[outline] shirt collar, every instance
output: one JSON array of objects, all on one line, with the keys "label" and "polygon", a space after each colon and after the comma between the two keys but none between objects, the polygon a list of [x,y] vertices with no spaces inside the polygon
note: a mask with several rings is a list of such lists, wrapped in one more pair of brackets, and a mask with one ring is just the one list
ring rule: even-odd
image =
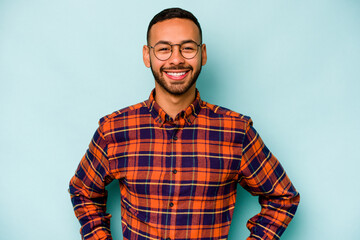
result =
[{"label": "shirt collar", "polygon": [[148,106],[149,111],[155,120],[161,127],[164,123],[175,124],[182,126],[186,125],[190,126],[196,118],[199,113],[201,109],[201,106],[202,100],[201,100],[199,91],[196,88],[196,96],[194,101],[185,109],[176,115],[175,119],[173,119],[159,106],[155,100],[155,89],[153,89],[148,100],[146,102],[147,108]]}]

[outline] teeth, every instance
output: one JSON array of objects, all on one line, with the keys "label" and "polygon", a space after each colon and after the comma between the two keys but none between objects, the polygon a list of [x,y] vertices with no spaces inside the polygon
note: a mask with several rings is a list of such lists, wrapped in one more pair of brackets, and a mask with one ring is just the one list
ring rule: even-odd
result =
[{"label": "teeth", "polygon": [[185,74],[187,72],[177,72],[179,73],[171,72],[167,72],[168,75],[173,76],[181,76]]}]

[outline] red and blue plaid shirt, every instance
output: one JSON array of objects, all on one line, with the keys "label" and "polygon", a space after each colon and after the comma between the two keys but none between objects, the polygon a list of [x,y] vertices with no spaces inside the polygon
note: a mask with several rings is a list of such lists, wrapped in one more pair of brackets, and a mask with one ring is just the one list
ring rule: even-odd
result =
[{"label": "red and blue plaid shirt", "polygon": [[148,100],[113,113],[101,119],[97,130],[70,183],[70,192],[75,213],[81,224],[81,234],[83,239],[112,240],[110,232],[110,214],[106,213],[106,193],[105,186],[115,179],[119,181],[121,194],[121,210],[123,238],[131,240],[145,240],[174,239],[178,240],[201,239],[227,239],[236,199],[236,189],[238,183],[253,195],[259,196],[261,212],[249,220],[247,226],[251,233],[249,239],[279,239],[293,217],[299,202],[299,195],[278,161],[267,148],[253,127],[250,118],[229,110],[202,101],[198,92],[196,98],[192,104],[173,119],[166,114],[155,101],[153,92]]}]

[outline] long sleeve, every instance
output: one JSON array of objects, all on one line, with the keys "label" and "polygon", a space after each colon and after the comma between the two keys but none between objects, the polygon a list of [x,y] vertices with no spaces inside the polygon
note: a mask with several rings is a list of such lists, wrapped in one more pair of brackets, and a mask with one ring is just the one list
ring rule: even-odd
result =
[{"label": "long sleeve", "polygon": [[103,134],[100,126],[95,133],[87,151],[81,160],[75,174],[70,181],[69,190],[75,214],[81,224],[81,228],[80,232],[83,240],[108,240],[112,239],[110,231],[110,221],[111,215],[106,213],[106,208],[107,192],[104,187],[113,180],[113,179],[109,173],[109,164],[107,156],[107,143]]},{"label": "long sleeve", "polygon": [[261,212],[253,217],[248,221],[247,226],[251,233],[248,240],[263,239],[261,240],[279,239],[292,219],[295,213],[300,200],[300,196],[277,159],[272,154],[264,144],[257,132],[252,126],[250,119],[246,130],[246,134],[243,143],[243,156],[240,169],[239,182],[242,186],[253,195],[259,196],[259,202],[261,206]]}]

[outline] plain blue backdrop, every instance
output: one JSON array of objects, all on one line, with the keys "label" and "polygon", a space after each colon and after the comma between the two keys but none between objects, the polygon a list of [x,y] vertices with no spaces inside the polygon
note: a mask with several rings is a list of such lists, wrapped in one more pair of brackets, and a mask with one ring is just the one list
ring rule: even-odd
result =
[{"label": "plain blue backdrop", "polygon": [[[360,210],[359,164],[360,70],[360,2],[353,0],[285,1],[252,1],[236,0],[220,1],[188,0],[176,1],[64,0],[60,1],[34,0],[0,0],[0,175],[0,238],[13,240],[80,239],[78,222],[74,215],[67,190],[69,182],[96,129],[99,118],[116,110],[147,99],[154,85],[152,74],[142,63],[142,48],[148,23],[155,14],[165,8],[179,6],[191,11],[198,17],[203,29],[204,41],[207,45],[208,61],[198,80],[198,86],[203,100],[229,108],[252,117],[254,125],[269,148],[281,162],[302,197],[298,212],[282,239],[294,240],[313,239],[358,239]],[[245,226],[247,220],[259,211],[258,200],[239,187],[237,202],[229,239],[245,239],[249,233]],[[115,240],[121,240],[120,201],[118,184],[113,183],[108,186],[109,194],[108,210],[113,215],[111,228]]]}]

